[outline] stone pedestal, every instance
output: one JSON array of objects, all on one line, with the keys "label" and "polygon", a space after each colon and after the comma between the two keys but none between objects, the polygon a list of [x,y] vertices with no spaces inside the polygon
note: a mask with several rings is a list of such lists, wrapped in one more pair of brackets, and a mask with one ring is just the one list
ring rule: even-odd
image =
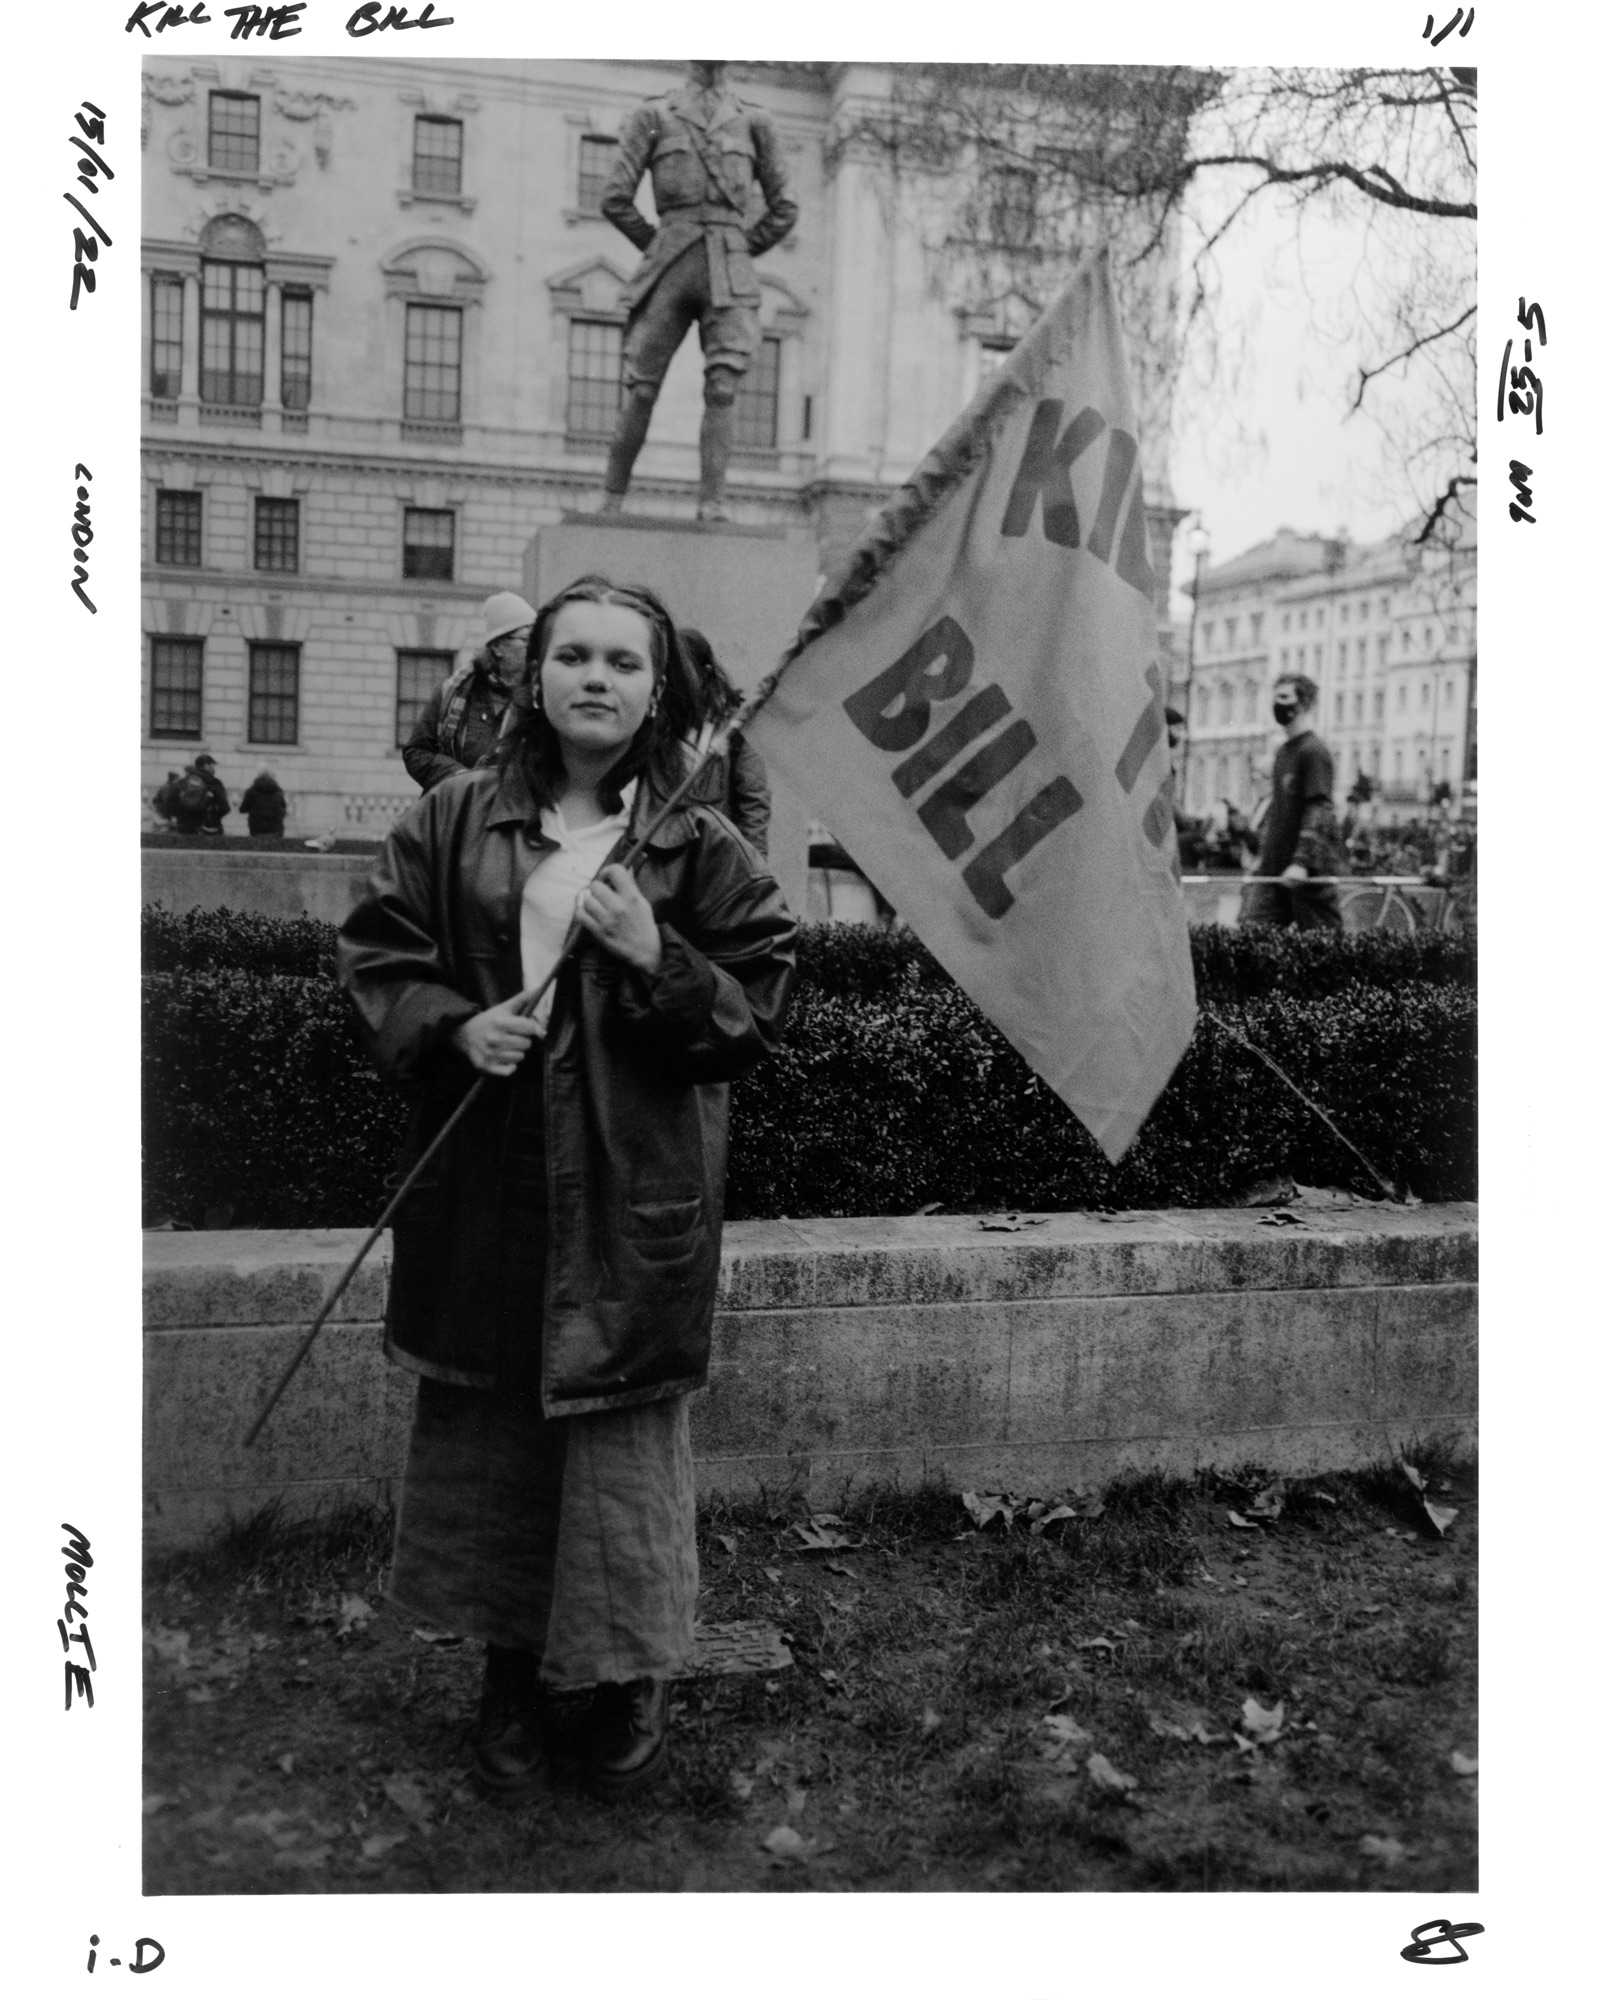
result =
[{"label": "stone pedestal", "polygon": [[[538,530],[528,545],[523,564],[523,594],[535,605],[587,572],[649,586],[662,597],[676,621],[703,629],[734,683],[747,692],[775,665],[817,589],[819,564],[816,543],[807,533],[625,515],[606,519],[576,514]],[[774,775],[769,862],[792,910],[803,916],[807,905],[807,825],[813,815],[806,803]]]}]

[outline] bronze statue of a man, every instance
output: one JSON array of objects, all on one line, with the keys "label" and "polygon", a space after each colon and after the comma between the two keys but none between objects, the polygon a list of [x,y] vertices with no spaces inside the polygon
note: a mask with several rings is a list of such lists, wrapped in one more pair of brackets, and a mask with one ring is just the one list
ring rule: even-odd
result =
[{"label": "bronze statue of a man", "polygon": [[[698,322],[705,369],[699,520],[728,520],[724,491],[739,381],[757,347],[759,291],[751,260],[785,238],[799,213],[786,191],[776,132],[768,113],[740,101],[724,88],[724,63],[694,62],[686,87],[646,102],[628,119],[601,203],[602,214],[646,254],[623,296],[628,312],[623,351],[624,402],[610,447],[602,512],[619,512],[668,365],[692,324]],[[660,224],[653,229],[634,203],[634,191],[648,168]],[[765,210],[751,225],[746,221],[753,182],[763,191]]]}]

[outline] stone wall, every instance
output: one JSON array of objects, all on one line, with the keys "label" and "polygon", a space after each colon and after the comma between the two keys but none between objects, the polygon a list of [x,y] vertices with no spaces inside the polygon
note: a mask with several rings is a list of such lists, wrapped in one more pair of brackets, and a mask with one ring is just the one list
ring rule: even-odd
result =
[{"label": "stone wall", "polygon": [[[710,1386],[691,1406],[701,1488],[745,1495],[800,1485],[820,1507],[853,1481],[937,1482],[1044,1494],[1129,1470],[1245,1466],[1305,1474],[1386,1459],[1417,1435],[1475,1436],[1476,1207],[1312,1209],[1295,1225],[1268,1227],[1257,1210],[1140,1212],[1114,1218],[1056,1214],[1010,1233],[971,1216],[751,1222],[727,1228]],[[181,1547],[275,1499],[293,1516],[390,1493],[401,1471],[415,1379],[383,1358],[380,1327],[389,1269],[386,1244],[368,1261],[252,1451],[242,1435],[361,1235],[356,1231],[155,1233],[146,1237],[145,1473],[151,1548]]]}]

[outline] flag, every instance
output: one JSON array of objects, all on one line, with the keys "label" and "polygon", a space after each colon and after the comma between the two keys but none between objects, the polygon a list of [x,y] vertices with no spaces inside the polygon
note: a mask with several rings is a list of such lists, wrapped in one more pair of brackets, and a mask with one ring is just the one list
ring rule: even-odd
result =
[{"label": "flag", "polygon": [[747,732],[974,1001],[1117,1161],[1128,1148],[1189,1043],[1195,1016],[1191,958],[1176,857],[1170,769],[1140,466],[1127,373],[1103,251],[1077,274],[872,524],[836,585],[816,599]]}]

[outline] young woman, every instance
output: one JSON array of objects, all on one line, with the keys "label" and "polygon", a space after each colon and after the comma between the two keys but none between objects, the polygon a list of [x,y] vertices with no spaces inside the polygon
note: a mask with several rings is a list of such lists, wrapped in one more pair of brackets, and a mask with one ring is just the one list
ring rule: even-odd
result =
[{"label": "young woman", "polygon": [[[341,969],[376,1061],[414,1096],[408,1166],[479,1075],[492,1079],[397,1216],[386,1347],[420,1377],[390,1594],[426,1622],[484,1641],[488,1651],[474,1755],[486,1788],[513,1797],[543,1782],[548,1690],[593,1685],[586,1769],[601,1790],[630,1790],[664,1770],[668,1683],[690,1653],[697,1574],[686,1396],[704,1383],[720,1245],[726,1090],[779,1039],[793,967],[793,924],[775,884],[713,810],[688,804],[654,832],[636,875],[616,863],[630,829],[644,828],[680,778],[692,691],[673,621],[650,591],[585,577],[540,609],[529,640],[530,674],[496,763],[439,784],[399,824],[341,938]],[[531,1017],[515,1005],[554,964],[575,920],[582,942]]]}]

